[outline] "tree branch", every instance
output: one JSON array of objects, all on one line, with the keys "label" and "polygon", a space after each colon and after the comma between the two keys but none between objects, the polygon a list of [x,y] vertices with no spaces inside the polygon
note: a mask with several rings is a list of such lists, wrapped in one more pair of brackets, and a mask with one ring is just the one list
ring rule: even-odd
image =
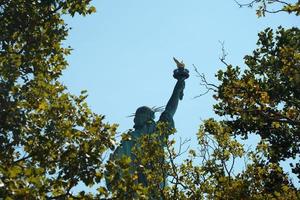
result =
[{"label": "tree branch", "polygon": [[205,87],[206,89],[206,91],[194,97],[195,98],[201,97],[202,96],[206,94],[211,91],[216,92],[217,92],[218,87],[215,85],[211,83],[208,83],[204,74],[199,72],[196,66],[194,65],[193,64],[194,70],[195,71],[197,75],[196,76],[200,78],[200,85]]}]

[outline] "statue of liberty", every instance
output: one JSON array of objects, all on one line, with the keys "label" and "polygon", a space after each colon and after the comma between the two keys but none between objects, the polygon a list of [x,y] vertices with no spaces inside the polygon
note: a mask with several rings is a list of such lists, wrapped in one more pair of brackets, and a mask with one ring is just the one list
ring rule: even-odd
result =
[{"label": "statue of liberty", "polygon": [[[178,80],[170,98],[158,121],[157,124],[154,120],[156,111],[161,109],[155,109],[144,106],[138,108],[133,116],[134,116],[134,122],[133,131],[129,132],[130,140],[121,141],[121,143],[116,149],[110,157],[110,160],[114,160],[119,159],[123,156],[128,156],[132,160],[136,159],[132,151],[135,145],[138,145],[136,141],[143,135],[153,133],[156,129],[156,125],[160,122],[167,123],[169,128],[175,128],[173,117],[176,111],[178,106],[179,100],[182,100],[183,96],[183,92],[185,87],[185,81],[189,76],[189,71],[183,67],[185,67],[184,62],[179,62],[177,59],[173,58],[176,63],[177,67],[174,71],[173,77]],[[138,183],[142,183],[145,187],[147,185],[147,181],[141,172],[138,176]],[[109,190],[110,188],[110,183],[106,178],[106,183]]]}]

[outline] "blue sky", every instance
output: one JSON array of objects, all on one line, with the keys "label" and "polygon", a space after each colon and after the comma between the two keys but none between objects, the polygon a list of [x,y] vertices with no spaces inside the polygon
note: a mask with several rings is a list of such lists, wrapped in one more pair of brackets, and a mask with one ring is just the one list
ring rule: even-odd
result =
[{"label": "blue sky", "polygon": [[224,41],[226,50],[228,54],[226,62],[243,67],[243,58],[246,54],[250,54],[256,47],[257,33],[268,27],[275,28],[280,25],[287,27],[300,25],[300,19],[284,13],[269,15],[265,18],[256,18],[255,9],[239,8],[233,0],[221,0],[209,1],[191,0],[187,1],[173,0],[154,0],[150,1],[132,0],[99,0],[92,2],[98,12],[90,16],[84,17],[77,16],[73,18],[67,17],[66,21],[72,29],[65,45],[70,45],[74,49],[68,59],[70,66],[64,73],[62,80],[71,93],[78,94],[82,90],[88,90],[89,96],[87,100],[93,111],[106,116],[106,122],[119,124],[118,132],[123,132],[133,127],[133,118],[127,118],[140,106],[162,106],[166,104],[175,84],[175,80],[171,75],[176,66],[172,59],[173,56],[185,62],[187,67],[190,71],[190,77],[186,82],[185,97],[180,103],[174,120],[177,130],[174,138],[192,138],[191,146],[195,144],[196,133],[202,120],[211,117],[216,117],[212,110],[213,101],[211,93],[196,99],[194,97],[206,90],[201,87],[192,66],[194,64],[200,72],[205,74],[210,82],[217,84],[214,74],[220,69],[226,68],[219,60],[221,53],[221,47],[218,41]]}]

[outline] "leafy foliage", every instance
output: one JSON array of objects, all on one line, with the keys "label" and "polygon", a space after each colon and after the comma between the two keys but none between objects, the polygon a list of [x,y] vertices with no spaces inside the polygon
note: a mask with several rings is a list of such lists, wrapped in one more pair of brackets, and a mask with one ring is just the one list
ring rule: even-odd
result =
[{"label": "leafy foliage", "polygon": [[[269,163],[265,156],[268,152],[268,145],[264,140],[260,142],[256,149],[250,151],[246,151],[240,142],[232,137],[233,129],[224,122],[218,122],[212,119],[208,119],[200,128],[198,134],[199,149],[196,151],[190,149],[188,158],[181,162],[176,161],[182,152],[176,152],[174,146],[174,140],[161,142],[160,135],[166,134],[168,130],[161,129],[154,133],[141,138],[135,151],[136,155],[136,160],[132,161],[127,157],[108,163],[107,168],[110,175],[111,190],[111,194],[106,190],[106,198],[117,199],[216,199],[296,199],[300,198],[300,192],[293,186],[288,177],[278,163]],[[138,173],[142,173],[147,178],[147,184],[137,184]],[[236,170],[236,163],[240,163],[243,159],[245,162],[242,169]],[[161,145],[165,145],[165,153],[162,152]],[[135,165],[130,163],[135,161]]]},{"label": "leafy foliage", "polygon": [[[58,79],[67,65],[65,58],[70,52],[70,48],[64,48],[61,43],[66,37],[69,29],[62,19],[62,14],[69,14],[73,16],[77,13],[84,15],[94,12],[94,8],[89,6],[89,0],[79,1],[50,0],[46,1],[32,0],[3,0],[0,5],[0,123],[0,177],[1,181],[0,196],[15,199],[24,199],[64,198],[72,196],[70,191],[81,181],[89,186],[100,182],[103,172],[101,156],[104,151],[111,146],[116,127],[103,123],[103,116],[95,114],[90,110],[85,102],[87,96],[83,90],[81,96],[75,96],[68,93],[65,86],[60,83]],[[84,196],[84,192],[79,195]]]},{"label": "leafy foliage", "polygon": [[[140,137],[137,141],[133,141],[135,144],[133,151],[134,157],[133,161],[129,157],[123,156],[121,159],[109,160],[106,169],[109,176],[109,181],[111,185],[110,189],[112,193],[112,197],[118,199],[148,199],[149,197],[153,199],[158,199],[161,197],[165,197],[166,193],[166,186],[168,174],[171,168],[170,162],[165,162],[168,154],[175,156],[175,152],[170,149],[174,141],[168,141],[166,135],[170,135],[174,133],[174,130],[171,130],[167,124],[159,123],[157,126],[157,131],[151,134],[146,134]],[[165,155],[164,147],[168,147],[169,153]],[[140,181],[145,177],[146,177],[147,182]],[[126,138],[126,140],[133,140],[130,138]],[[138,180],[140,176],[141,180]]]},{"label": "leafy foliage", "polygon": [[[258,48],[252,54],[245,57],[245,62],[248,68],[242,73],[240,68],[228,65],[226,71],[218,71],[218,78],[222,84],[218,87],[218,92],[214,97],[220,102],[214,107],[217,114],[221,116],[229,116],[231,120],[226,120],[226,124],[234,130],[234,135],[240,135],[246,138],[251,133],[257,134],[268,143],[269,150],[267,157],[270,162],[276,163],[282,160],[299,157],[300,134],[300,89],[300,30],[296,28],[286,30],[280,27],[275,33],[269,28],[259,34]],[[294,172],[299,174],[299,166],[294,168]]]},{"label": "leafy foliage", "polygon": [[[288,177],[278,163],[271,163],[265,156],[268,152],[268,146],[263,139],[254,150],[245,150],[242,144],[240,144],[238,140],[232,137],[234,130],[224,122],[216,122],[213,118],[205,121],[204,125],[199,129],[198,138],[203,147],[199,156],[203,161],[201,166],[203,173],[203,183],[199,184],[202,186],[201,190],[204,194],[201,196],[209,197],[209,199],[291,199],[298,199],[300,194],[298,190],[294,188]],[[238,167],[243,169],[234,169]],[[239,162],[239,166],[235,165]],[[244,161],[243,167],[241,166]]]},{"label": "leafy foliage", "polygon": [[294,14],[299,17],[300,13],[300,2],[295,0],[291,1],[277,0],[256,0],[246,1],[246,3],[242,3],[242,1],[235,0],[236,3],[241,7],[248,7],[253,8],[251,7],[256,7],[256,13],[258,17],[263,17],[267,14],[265,13],[273,13],[286,12],[290,14]]}]

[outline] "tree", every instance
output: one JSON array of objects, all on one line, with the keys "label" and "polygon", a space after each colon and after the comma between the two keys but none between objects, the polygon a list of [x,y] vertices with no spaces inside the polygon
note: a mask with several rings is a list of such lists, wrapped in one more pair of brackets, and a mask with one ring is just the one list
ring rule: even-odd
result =
[{"label": "tree", "polygon": [[[300,89],[300,31],[298,28],[284,29],[280,27],[275,33],[269,28],[260,33],[258,42],[259,48],[254,51],[252,55],[245,56],[245,62],[247,69],[242,72],[239,67],[235,67],[228,65],[226,71],[219,71],[217,77],[222,82],[215,97],[219,102],[214,108],[217,114],[221,116],[228,116],[231,118],[224,122],[234,130],[234,135],[240,135],[246,138],[250,134],[256,134],[260,136],[262,140],[268,143],[269,152],[267,157],[270,162],[277,163],[282,160],[299,157],[300,149],[300,106]],[[299,165],[293,169],[300,179],[299,169]]]},{"label": "tree", "polygon": [[[70,52],[70,48],[63,47],[62,42],[68,34],[69,29],[62,18],[62,15],[68,14],[72,16],[76,14],[85,15],[94,12],[96,8],[89,6],[90,0],[79,1],[73,0],[49,0],[45,1],[35,0],[3,0],[0,4],[0,132],[0,197],[7,197],[4,199],[63,199],[72,197],[71,190],[81,181],[89,186],[100,182],[103,174],[102,153],[112,146],[116,126],[103,123],[104,116],[93,113],[84,102],[87,96],[84,90],[80,96],[70,95],[65,87],[58,80],[67,65],[65,58]],[[89,196],[82,191],[77,197]]]}]

